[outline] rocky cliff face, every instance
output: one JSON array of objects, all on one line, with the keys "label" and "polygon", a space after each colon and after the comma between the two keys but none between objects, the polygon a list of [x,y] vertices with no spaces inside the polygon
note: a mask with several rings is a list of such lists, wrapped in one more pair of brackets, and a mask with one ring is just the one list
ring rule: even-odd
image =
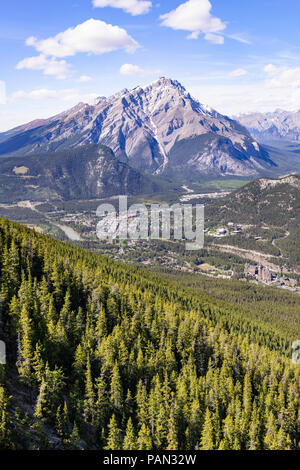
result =
[{"label": "rocky cliff face", "polygon": [[265,168],[273,165],[266,151],[253,139],[245,128],[237,122],[203,105],[193,98],[178,81],[161,78],[148,86],[136,88],[132,90],[124,90],[108,98],[99,98],[94,105],[80,104],[68,111],[46,121],[30,124],[12,131],[1,136],[0,154],[30,153],[40,151],[50,152],[59,148],[69,148],[92,143],[100,143],[110,147],[118,158],[135,168],[149,173],[180,177],[184,171],[185,176],[193,179],[204,173],[213,173],[225,175],[255,175]]},{"label": "rocky cliff face", "polygon": [[289,141],[300,142],[300,111],[293,112],[280,110],[278,110],[272,113],[256,113],[241,115],[237,118],[241,124],[247,128],[252,135],[262,143],[267,143],[274,140],[285,140]]}]

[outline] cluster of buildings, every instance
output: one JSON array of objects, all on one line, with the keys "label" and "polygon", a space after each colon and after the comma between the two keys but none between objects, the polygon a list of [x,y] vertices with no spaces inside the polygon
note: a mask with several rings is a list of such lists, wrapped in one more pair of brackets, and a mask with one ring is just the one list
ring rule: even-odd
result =
[{"label": "cluster of buildings", "polygon": [[[252,225],[250,225],[234,224],[233,222],[229,222],[226,228],[224,227],[220,227],[218,228],[214,231],[210,231],[208,234],[215,237],[216,238],[222,238],[231,235],[237,235],[243,233],[243,231],[247,229],[252,227]],[[250,238],[250,234],[248,237],[247,236],[246,234],[246,238]],[[257,237],[258,240],[261,237]]]},{"label": "cluster of buildings", "polygon": [[245,265],[244,273],[246,276],[250,276],[255,277],[260,281],[268,283],[272,282],[276,277],[270,269],[262,265],[257,265],[255,266],[248,264]]},{"label": "cluster of buildings", "polygon": [[247,276],[255,277],[258,281],[263,282],[269,284],[274,283],[278,287],[289,289],[293,289],[294,290],[297,286],[297,280],[289,278],[285,276],[279,278],[274,272],[267,267],[261,265],[255,265],[246,264],[244,270],[244,274]]}]

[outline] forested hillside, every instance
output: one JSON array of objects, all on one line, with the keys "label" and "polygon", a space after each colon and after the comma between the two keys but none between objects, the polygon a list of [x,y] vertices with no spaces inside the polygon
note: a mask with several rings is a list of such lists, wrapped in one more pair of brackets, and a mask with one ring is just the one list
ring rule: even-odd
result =
[{"label": "forested hillside", "polygon": [[52,153],[17,156],[0,159],[0,203],[14,203],[25,200],[36,201],[62,200],[64,201],[108,197],[121,194],[134,195],[144,193],[155,193],[167,188],[169,184],[154,177],[147,176],[132,168],[125,163],[118,160],[110,148],[102,145],[85,145],[72,150],[61,149]]},{"label": "forested hillside", "polygon": [[257,316],[252,319],[232,304],[215,300],[204,294],[133,267],[128,267],[90,252],[57,241],[0,218],[1,268],[1,299],[0,336],[7,344],[7,365],[1,366],[0,385],[0,447],[12,449],[187,449],[267,449],[298,449],[300,432],[299,389],[299,367],[291,362],[291,337],[298,333],[296,322],[290,338],[270,320],[263,322]]},{"label": "forested hillside", "polygon": [[255,249],[275,256],[281,253],[280,263],[287,268],[300,269],[299,235],[300,213],[300,201],[299,197],[300,181],[300,175],[293,174],[277,179],[262,178],[253,181],[224,198],[217,201],[207,207],[206,216],[210,224],[225,224],[232,222],[239,224],[247,224],[249,233],[251,226],[252,231],[259,235],[263,240],[257,243],[250,239],[245,239],[245,236],[235,236],[225,240],[226,244],[234,244],[250,250]]}]

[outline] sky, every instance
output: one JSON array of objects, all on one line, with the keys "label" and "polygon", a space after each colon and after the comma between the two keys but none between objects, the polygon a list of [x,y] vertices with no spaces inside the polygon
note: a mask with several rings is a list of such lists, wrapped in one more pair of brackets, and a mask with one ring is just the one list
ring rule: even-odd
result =
[{"label": "sky", "polygon": [[66,110],[79,102],[93,102],[97,96],[109,96],[123,89],[146,85],[161,76],[175,79],[182,83],[195,98],[225,114],[233,116],[241,113],[273,111],[278,108],[292,110],[300,109],[300,28],[299,24],[300,6],[299,0],[65,0],[3,0],[1,4],[0,29],[0,132],[39,118],[45,118]]}]

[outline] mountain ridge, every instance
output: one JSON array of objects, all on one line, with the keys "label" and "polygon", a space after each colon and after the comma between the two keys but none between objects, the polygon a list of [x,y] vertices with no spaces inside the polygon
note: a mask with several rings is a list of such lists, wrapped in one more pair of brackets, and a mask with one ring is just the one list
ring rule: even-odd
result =
[{"label": "mountain ridge", "polygon": [[143,174],[117,159],[111,149],[99,144],[92,144],[72,149],[60,150],[50,154],[44,153],[25,156],[11,157],[0,159],[0,202],[4,203],[27,199],[34,200],[47,200],[60,199],[64,200],[81,199],[89,199],[107,197],[118,195],[133,195],[158,192],[163,185],[164,189],[167,183],[162,183],[156,178]]},{"label": "mountain ridge", "polygon": [[263,143],[267,143],[278,140],[300,143],[300,111],[287,111],[280,109],[278,109],[273,112],[261,113],[254,113],[242,114],[234,118],[247,128],[253,137]]}]

